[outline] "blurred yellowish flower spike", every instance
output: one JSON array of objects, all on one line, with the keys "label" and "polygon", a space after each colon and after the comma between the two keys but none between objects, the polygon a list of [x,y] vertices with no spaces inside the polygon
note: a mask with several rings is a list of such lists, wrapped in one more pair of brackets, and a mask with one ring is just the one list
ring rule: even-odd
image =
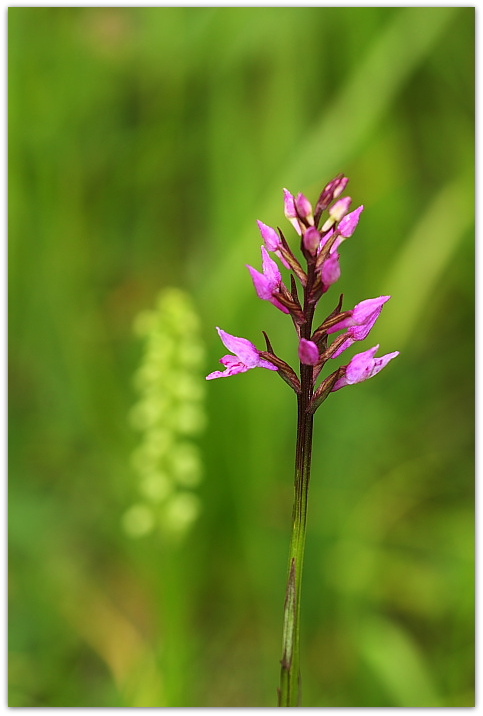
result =
[{"label": "blurred yellowish flower spike", "polygon": [[144,341],[144,351],[140,366],[135,375],[134,380],[139,397],[129,416],[132,427],[140,433],[141,439],[132,456],[132,467],[138,481],[140,499],[126,510],[122,519],[123,530],[131,537],[141,537],[159,530],[165,538],[180,538],[187,532],[200,513],[201,507],[200,498],[194,491],[200,483],[203,471],[200,450],[194,439],[204,430],[206,419],[204,408],[205,385],[202,373],[204,350],[199,333],[199,320],[188,294],[177,288],[167,288],[160,292],[154,310],[141,312],[136,318],[134,327],[136,334]]}]

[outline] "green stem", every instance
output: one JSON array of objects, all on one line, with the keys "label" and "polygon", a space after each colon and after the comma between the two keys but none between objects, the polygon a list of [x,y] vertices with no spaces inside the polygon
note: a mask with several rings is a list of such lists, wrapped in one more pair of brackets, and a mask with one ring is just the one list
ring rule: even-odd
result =
[{"label": "green stem", "polygon": [[[313,427],[313,414],[306,411],[313,394],[313,367],[301,363],[300,368],[301,391],[298,397],[298,413],[292,529],[289,557],[287,589],[284,608],[283,649],[281,663],[281,673],[278,706],[300,706],[301,697],[300,676],[300,616],[301,588],[306,532],[308,493],[310,477]],[[306,299],[304,309],[307,320],[303,328],[301,337],[310,338],[313,310]],[[306,291],[306,298],[310,289],[310,279]]]}]

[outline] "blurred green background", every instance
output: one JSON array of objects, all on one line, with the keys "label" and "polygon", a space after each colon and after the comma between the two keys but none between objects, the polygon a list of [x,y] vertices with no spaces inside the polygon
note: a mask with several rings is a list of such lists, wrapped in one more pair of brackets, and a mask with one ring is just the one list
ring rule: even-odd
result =
[{"label": "blurred green background", "polygon": [[[380,342],[382,353],[400,349],[401,355],[376,380],[335,393],[317,414],[304,585],[302,652],[304,706],[473,706],[473,631],[474,9],[457,7],[280,8],[18,7],[9,9],[10,605],[10,706],[272,706],[276,704],[292,495],[295,412],[294,394],[274,375],[262,370],[208,384],[203,379],[224,353],[215,326],[263,345],[261,330],[267,330],[277,353],[294,362],[296,351],[291,321],[256,296],[245,264],[260,265],[258,219],[291,230],[283,216],[282,186],[316,199],[324,184],[340,171],[351,177],[350,196],[367,207],[355,236],[342,247],[342,278],[325,299],[325,316],[343,290],[346,308],[368,297],[393,294],[370,338],[358,351]],[[156,307],[160,290],[179,287],[198,316],[199,340],[184,323],[177,340],[204,342],[206,357],[189,379],[204,401],[205,431],[187,438],[203,458],[203,481],[190,488],[202,509],[181,535],[164,529],[159,494],[141,495],[133,454],[142,438],[131,417],[141,392],[135,378],[146,359],[146,343],[132,327]],[[175,365],[168,381],[179,388]],[[171,414],[160,409],[161,426]]]}]

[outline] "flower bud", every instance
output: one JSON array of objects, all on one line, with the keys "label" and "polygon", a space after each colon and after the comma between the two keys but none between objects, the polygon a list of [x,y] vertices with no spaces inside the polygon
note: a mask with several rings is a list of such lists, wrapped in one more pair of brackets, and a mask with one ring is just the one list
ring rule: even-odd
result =
[{"label": "flower bud", "polygon": [[326,231],[330,229],[334,224],[341,220],[348,210],[352,201],[351,197],[344,197],[336,202],[329,210],[329,217],[324,224],[321,231]]},{"label": "flower bud", "polygon": [[316,208],[316,214],[317,218],[320,218],[321,213],[344,191],[348,183],[349,179],[343,175],[340,174],[327,184],[320,196]]},{"label": "flower bud", "polygon": [[297,212],[295,208],[295,201],[294,197],[288,190],[284,188],[284,212],[286,217],[294,227],[299,235],[301,235],[301,230],[298,217]]},{"label": "flower bud", "polygon": [[312,206],[310,202],[304,194],[299,193],[296,198],[294,203],[298,216],[302,219],[306,220],[308,224],[313,224],[314,220]]},{"label": "flower bud", "polygon": [[328,288],[339,280],[341,273],[339,259],[339,255],[336,251],[335,253],[331,254],[322,265],[320,273],[322,281],[325,287]]},{"label": "flower bud", "polygon": [[303,239],[303,243],[306,250],[313,256],[315,256],[319,247],[321,239],[320,233],[318,231],[315,227],[311,226],[304,232]]},{"label": "flower bud", "polygon": [[299,357],[302,364],[315,366],[319,359],[319,351],[317,345],[313,342],[309,340],[302,338],[299,345]]}]

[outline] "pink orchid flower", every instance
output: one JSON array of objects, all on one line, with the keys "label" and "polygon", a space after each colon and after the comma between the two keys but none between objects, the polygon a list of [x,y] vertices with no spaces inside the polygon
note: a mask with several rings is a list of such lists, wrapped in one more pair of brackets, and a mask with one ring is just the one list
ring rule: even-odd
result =
[{"label": "pink orchid flower", "polygon": [[276,299],[273,294],[281,289],[282,283],[282,277],[278,265],[269,255],[265,247],[261,246],[263,273],[261,273],[250,265],[247,265],[252,277],[255,288],[259,298],[270,301],[274,305],[280,310],[285,313],[289,313],[289,310]]},{"label": "pink orchid flower", "polygon": [[339,356],[356,341],[364,340],[369,334],[376,322],[382,310],[383,306],[391,297],[389,296],[382,296],[377,298],[365,300],[356,305],[352,311],[350,316],[340,321],[326,331],[330,334],[346,328],[347,328],[347,338],[339,347],[332,356],[333,359]]},{"label": "pink orchid flower", "polygon": [[234,336],[217,327],[217,330],[222,341],[226,348],[231,351],[234,355],[226,355],[219,360],[226,367],[225,371],[214,371],[207,376],[205,380],[210,380],[223,377],[227,377],[241,373],[257,367],[261,367],[276,371],[279,369],[268,361],[261,358],[258,350],[255,345],[248,340],[244,338]]},{"label": "pink orchid flower", "polygon": [[346,367],[345,373],[334,385],[332,392],[336,391],[348,385],[356,384],[364,381],[376,375],[394,358],[399,355],[399,350],[375,359],[375,355],[380,346],[377,345],[364,352],[355,355]]}]

